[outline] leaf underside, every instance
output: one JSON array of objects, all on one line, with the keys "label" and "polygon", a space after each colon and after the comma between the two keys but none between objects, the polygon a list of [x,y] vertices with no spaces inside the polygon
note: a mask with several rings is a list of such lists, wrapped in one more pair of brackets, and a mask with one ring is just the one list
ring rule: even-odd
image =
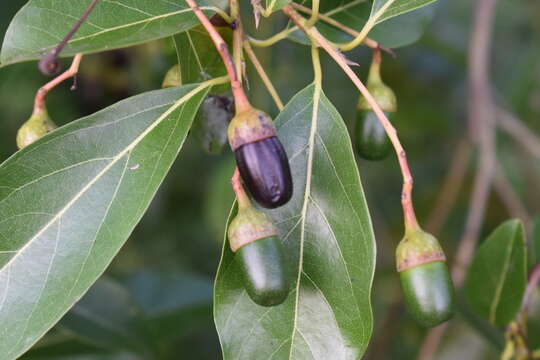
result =
[{"label": "leaf underside", "polygon": [[196,112],[208,88],[190,86],[150,92],[125,100],[95,114],[71,123],[53,132],[14,155],[0,166],[0,353],[3,359],[14,359],[26,350],[46,332],[86,291],[95,280],[101,275],[141,218],[183,144]]},{"label": "leaf underside", "polygon": [[294,182],[294,194],[289,203],[279,209],[266,211],[277,225],[288,255],[293,286],[285,303],[275,307],[265,308],[253,303],[243,288],[239,268],[226,241],[216,281],[214,296],[214,316],[222,345],[224,359],[359,359],[365,350],[372,332],[372,318],[370,295],[375,263],[375,245],[371,223],[347,131],[340,116],[323,93],[317,101],[316,87],[311,85],[296,95],[282,112],[276,121],[280,138],[289,156]]}]

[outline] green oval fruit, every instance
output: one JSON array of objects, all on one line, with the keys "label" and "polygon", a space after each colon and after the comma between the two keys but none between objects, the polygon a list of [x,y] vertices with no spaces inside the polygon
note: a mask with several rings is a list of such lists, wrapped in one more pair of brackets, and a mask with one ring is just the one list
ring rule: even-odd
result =
[{"label": "green oval fruit", "polygon": [[444,261],[435,261],[416,266],[400,272],[400,279],[406,306],[408,311],[420,325],[431,327],[438,325],[452,317],[454,310],[454,290],[447,266]]},{"label": "green oval fruit", "polygon": [[[358,154],[363,158],[369,160],[382,160],[391,152],[391,143],[386,133],[384,128],[378,119],[375,113],[371,110],[357,110],[356,134],[356,138]],[[385,113],[390,120],[392,113],[386,111]]]},{"label": "green oval fruit", "polygon": [[192,129],[193,133],[198,140],[201,146],[207,153],[215,155],[221,154],[228,144],[227,131],[230,122],[234,115],[234,102],[232,97],[228,95],[208,95],[205,99],[200,107],[193,124]]},{"label": "green oval fruit", "polygon": [[38,140],[49,132],[57,128],[56,124],[52,121],[48,115],[47,111],[44,109],[42,109],[37,111],[22,125],[18,131],[16,139],[17,145],[19,149],[23,148]]},{"label": "green oval fruit", "polygon": [[237,252],[237,259],[242,269],[244,286],[250,297],[254,302],[262,306],[274,306],[283,303],[287,297],[289,290],[289,282],[287,278],[284,252],[282,244],[278,237],[274,236],[255,241],[241,247]]}]

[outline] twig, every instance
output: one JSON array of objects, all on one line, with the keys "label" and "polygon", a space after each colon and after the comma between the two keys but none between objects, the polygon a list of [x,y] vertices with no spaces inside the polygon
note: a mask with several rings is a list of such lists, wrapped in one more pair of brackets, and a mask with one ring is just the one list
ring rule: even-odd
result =
[{"label": "twig", "polygon": [[284,105],[278,93],[272,83],[272,82],[265,71],[264,68],[259,61],[249,42],[250,41],[245,40],[243,45],[246,52],[252,63],[267,89],[274,101],[277,107],[280,111],[284,109]]},{"label": "twig", "polygon": [[34,102],[34,112],[43,110],[45,107],[45,98],[48,93],[57,86],[65,80],[75,76],[78,72],[83,55],[81,54],[75,55],[72,63],[69,69],[52,80],[43,86],[37,91]]},{"label": "twig", "polygon": [[[344,32],[354,37],[356,37],[361,33],[347,26],[331,17],[326,14],[318,14],[318,18],[323,21]],[[385,47],[380,46],[378,42],[368,37],[366,37],[363,42],[367,46],[374,49],[379,48],[384,51],[395,57],[395,53],[391,50]],[[292,1],[291,6],[300,11],[309,15],[312,15],[312,10],[309,8],[297,3],[293,2]]]},{"label": "twig", "polygon": [[338,46],[343,51],[348,51],[352,50],[361,44],[366,39],[368,34],[373,28],[376,24],[377,21],[384,13],[396,0],[388,0],[374,13],[376,14],[371,14],[361,30],[355,38],[352,41]]},{"label": "twig", "polygon": [[[494,109],[490,90],[488,70],[490,62],[489,57],[489,51],[491,43],[491,31],[496,0],[478,0],[476,4],[472,34],[469,50],[469,87],[470,91],[469,114],[470,134],[473,140],[478,145],[480,153],[479,165],[474,182],[464,233],[459,243],[454,263],[452,267],[452,274],[455,286],[459,288],[463,282],[466,270],[472,259],[483,220],[486,206],[492,184],[495,167],[495,152]],[[418,359],[423,360],[432,359],[448,325],[445,324],[435,329],[431,330],[422,345]]]},{"label": "twig", "polygon": [[58,58],[61,52],[65,46],[68,42],[73,36],[88,17],[95,7],[99,0],[92,0],[92,1],[78,21],[73,25],[71,29],[68,33],[62,40],[50,53],[46,55],[40,60],[39,65],[40,70],[45,74],[53,74],[57,72],[59,66],[58,62]]},{"label": "twig", "polygon": [[516,140],[517,143],[521,145],[534,156],[540,159],[540,138],[537,136],[515,116],[511,112],[501,107],[497,107],[497,117],[499,126]]},{"label": "twig", "polygon": [[386,116],[371,94],[348,64],[346,60],[341,53],[334,48],[324,36],[320,34],[316,27],[305,28],[303,17],[294,10],[292,6],[287,5],[282,8],[287,16],[314,41],[324,49],[336,62],[348,76],[364,97],[375,113],[377,117],[382,124],[394,147],[399,163],[403,179],[403,185],[401,197],[401,201],[404,213],[405,225],[406,228],[417,228],[418,226],[412,202],[413,179],[409,167],[405,152],[400,142],[395,129]]},{"label": "twig", "polygon": [[426,229],[430,232],[437,235],[446,221],[450,212],[454,206],[463,183],[471,154],[471,145],[467,138],[463,138],[457,146],[452,159],[451,164],[433,210],[426,223]]},{"label": "twig", "polygon": [[510,215],[513,217],[521,219],[525,224],[530,224],[530,215],[509,181],[507,176],[501,166],[497,166],[496,171],[494,182],[494,187],[497,193],[505,205]]},{"label": "twig", "polygon": [[235,104],[237,112],[241,112],[251,107],[235,69],[234,63],[229,51],[226,43],[211,23],[204,13],[203,13],[194,0],[185,0],[189,5],[209,34],[214,43],[216,48],[222,59],[230,79],[232,92],[235,100]]},{"label": "twig", "polygon": [[522,309],[522,311],[527,311],[528,307],[529,307],[532,293],[533,293],[540,281],[540,263],[537,263],[531,271],[529,275],[528,281],[526,289],[523,300]]}]

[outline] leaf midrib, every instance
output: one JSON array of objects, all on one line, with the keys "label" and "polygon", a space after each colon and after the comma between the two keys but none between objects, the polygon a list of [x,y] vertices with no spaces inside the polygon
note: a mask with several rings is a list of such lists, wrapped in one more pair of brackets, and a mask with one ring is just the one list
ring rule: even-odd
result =
[{"label": "leaf midrib", "polygon": [[144,130],[140,135],[121,151],[117,155],[113,157],[110,163],[106,165],[103,169],[80,190],[73,197],[63,208],[59,210],[57,214],[34,235],[29,241],[25,243],[9,261],[5,263],[0,272],[9,267],[29,246],[51,226],[65,214],[71,207],[78,200],[98,181],[126,154],[133,149],[152,131],[165,119],[180,106],[189,100],[199,92],[206,88],[208,86],[208,82],[206,82],[201,84],[178,100],[168,109],[153,123]]}]

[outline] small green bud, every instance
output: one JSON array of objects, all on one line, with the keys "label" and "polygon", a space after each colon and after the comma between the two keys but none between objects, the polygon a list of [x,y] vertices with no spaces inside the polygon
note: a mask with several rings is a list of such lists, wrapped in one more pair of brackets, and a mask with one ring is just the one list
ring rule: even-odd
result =
[{"label": "small green bud", "polygon": [[443,250],[435,237],[418,228],[416,229],[407,229],[406,234],[396,249],[397,269],[400,275],[400,280],[407,310],[419,324],[428,327],[436,326],[452,317],[454,310],[454,289]]},{"label": "small green bud", "polygon": [[162,84],[162,88],[174,87],[181,86],[182,84],[181,69],[179,64],[176,64],[169,69],[165,76]]},{"label": "small green bud", "polygon": [[49,132],[57,128],[56,124],[51,120],[45,108],[34,112],[30,118],[22,125],[18,131],[16,140],[18,148],[21,149],[25,147],[38,140]]}]

